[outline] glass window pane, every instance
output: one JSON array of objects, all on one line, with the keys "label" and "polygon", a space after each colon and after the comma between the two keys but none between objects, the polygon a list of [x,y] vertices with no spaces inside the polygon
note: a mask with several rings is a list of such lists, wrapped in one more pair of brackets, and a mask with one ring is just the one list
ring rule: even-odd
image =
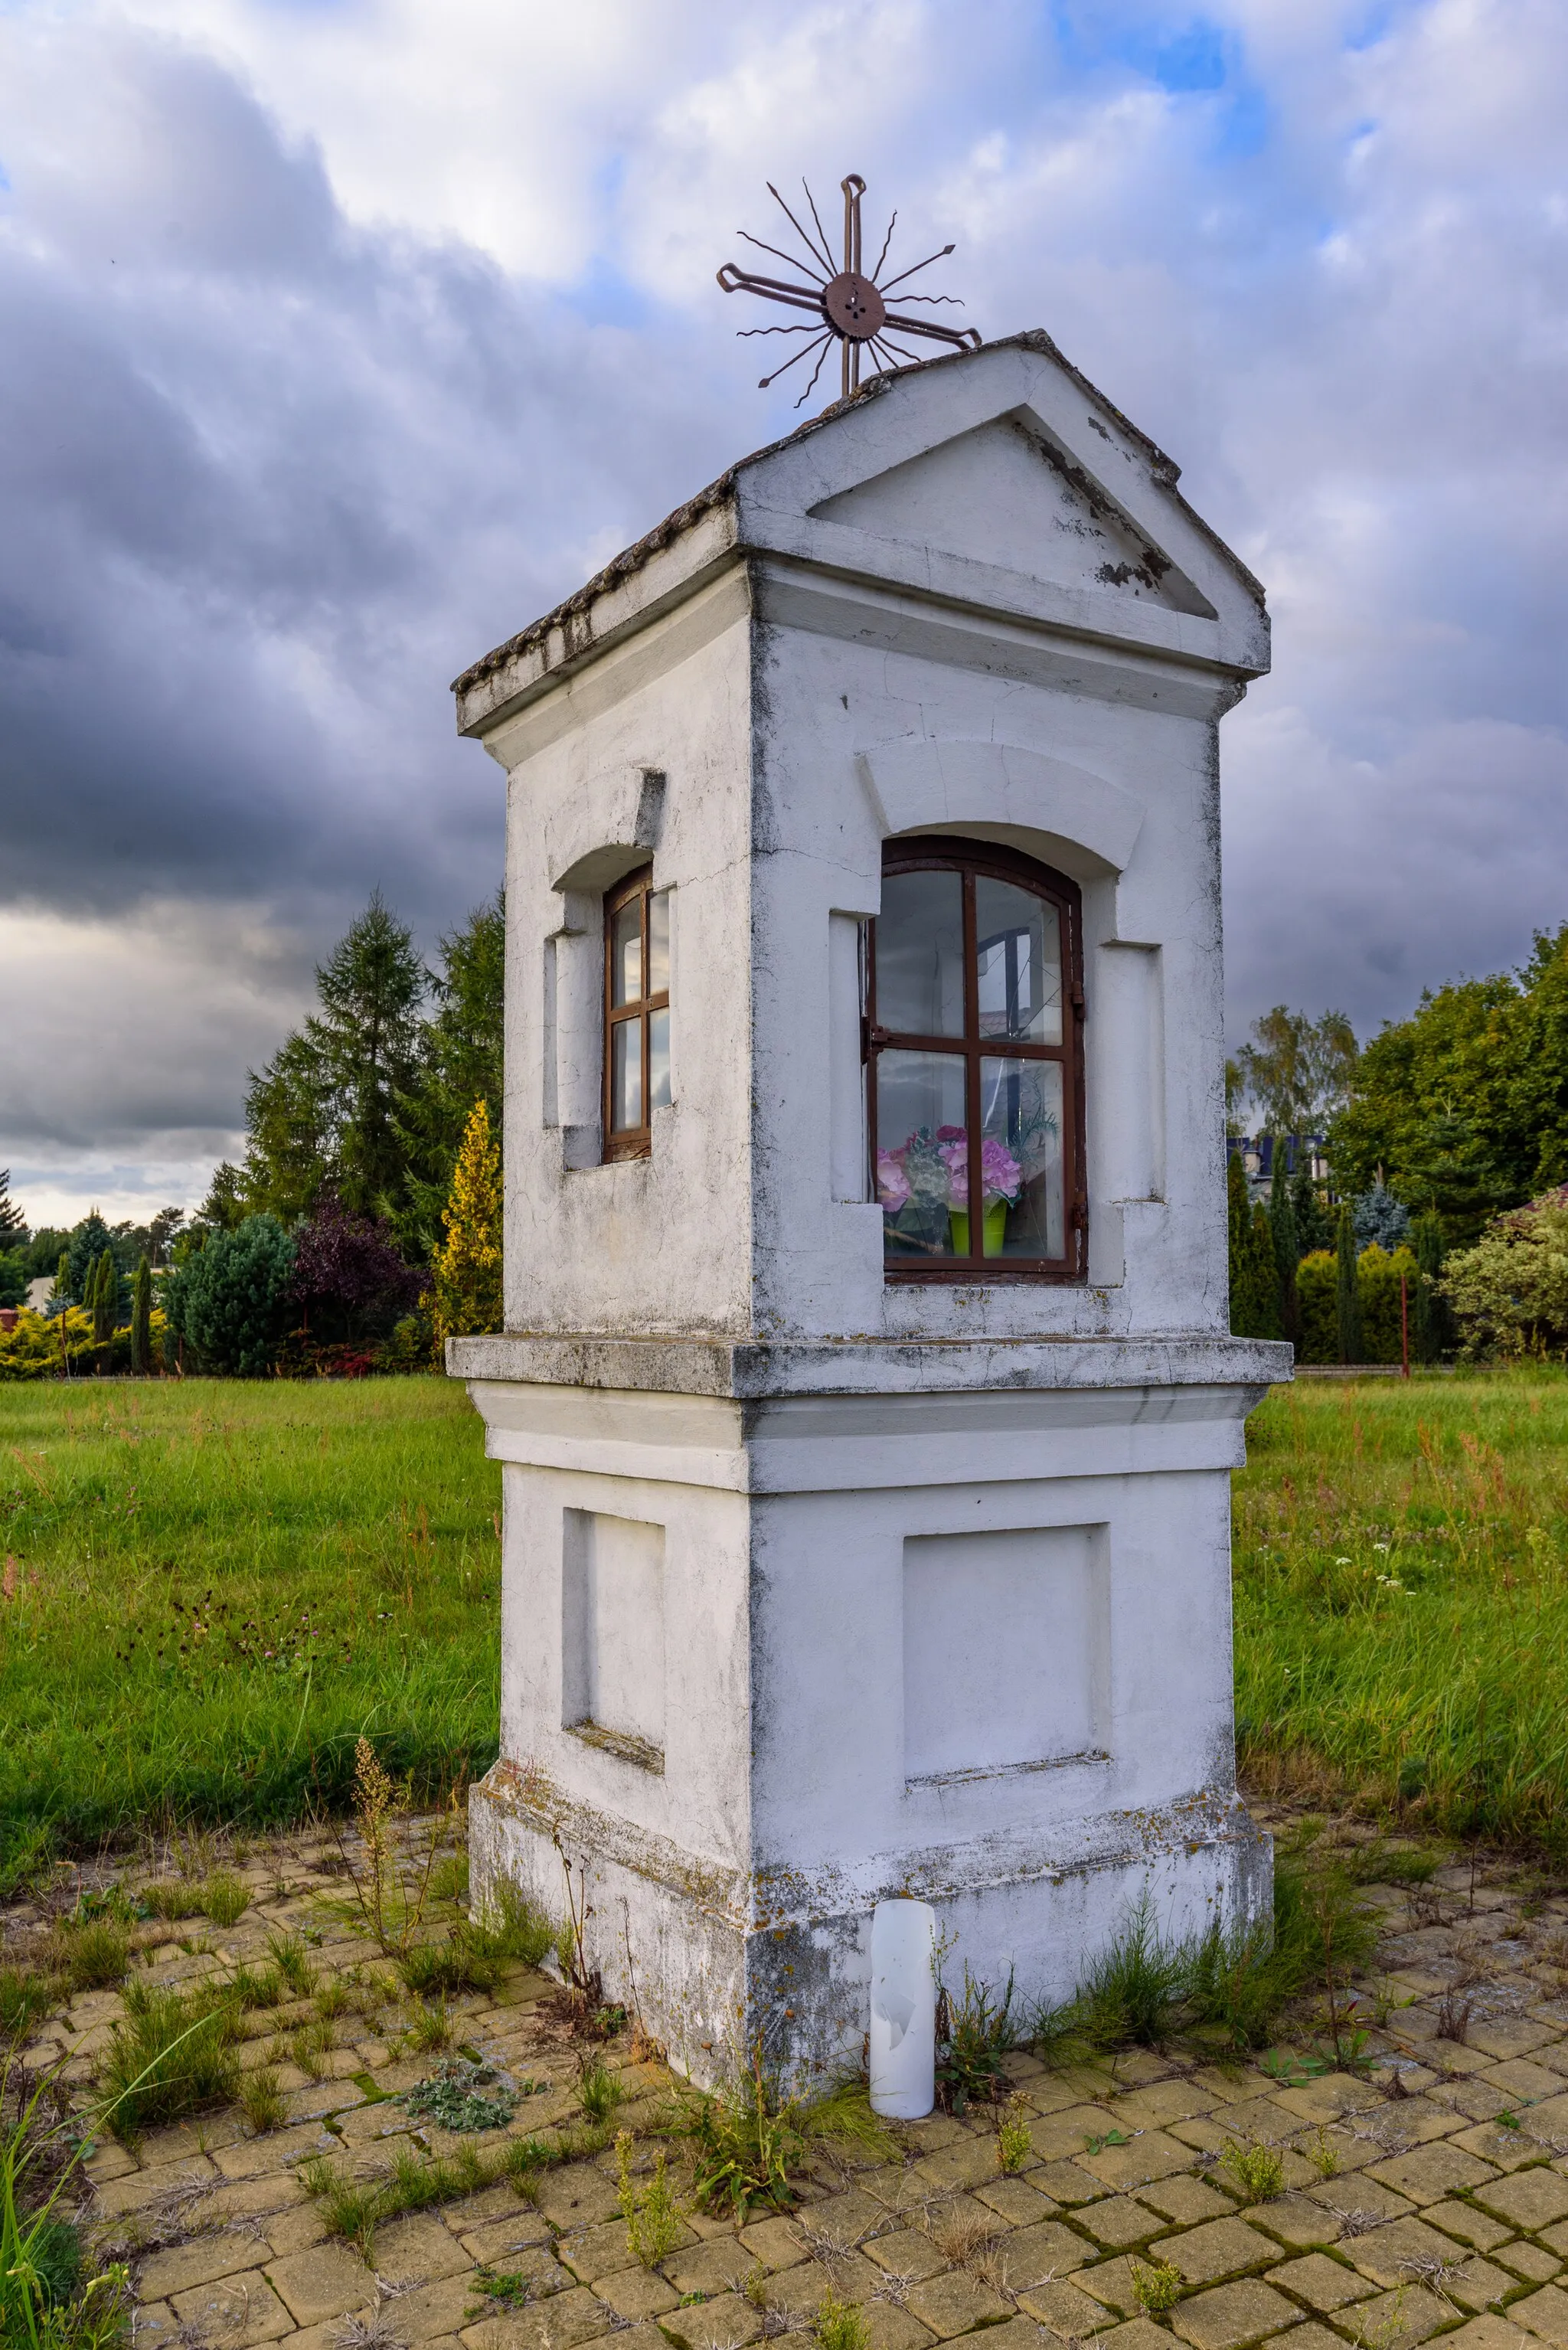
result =
[{"label": "glass window pane", "polygon": [[671,1101],[670,1059],[670,1011],[662,1008],[649,1014],[649,1108],[669,1107]]},{"label": "glass window pane", "polygon": [[1061,1259],[1066,1248],[1063,1139],[1064,1101],[1063,1068],[1060,1063],[988,1058],[981,1062],[982,1179],[986,1191],[982,1250],[986,1256]]},{"label": "glass window pane", "polygon": [[886,876],[876,934],[877,1024],[895,1033],[936,1035],[961,1035],[964,1027],[962,882],[958,873],[935,871]]},{"label": "glass window pane", "polygon": [[648,993],[654,994],[668,991],[670,984],[670,892],[660,890],[650,897],[649,902],[649,965]]},{"label": "glass window pane", "polygon": [[638,1128],[643,1122],[642,1103],[641,1020],[636,1017],[615,1024],[611,1030],[611,1079],[610,1093],[612,1133]]},{"label": "glass window pane", "polygon": [[618,1006],[637,1001],[642,994],[641,911],[642,899],[639,895],[617,911],[611,920],[611,967],[612,1005]]},{"label": "glass window pane", "polygon": [[[876,1174],[877,1197],[884,1212],[885,1257],[888,1260],[946,1258],[967,1252],[967,1216],[962,1213],[966,1186],[964,1126],[965,1064],[960,1055],[886,1049],[876,1056],[877,1154]],[[952,1207],[955,1170],[960,1189],[959,1238]]]},{"label": "glass window pane", "polygon": [[1056,909],[1032,893],[994,879],[979,875],[975,881],[980,1035],[1059,1045],[1063,1037],[1060,919]]}]

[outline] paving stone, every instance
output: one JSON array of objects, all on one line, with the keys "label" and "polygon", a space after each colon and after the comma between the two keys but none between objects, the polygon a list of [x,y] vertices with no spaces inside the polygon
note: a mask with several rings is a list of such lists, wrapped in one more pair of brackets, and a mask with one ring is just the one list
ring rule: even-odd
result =
[{"label": "paving stone", "polygon": [[639,2266],[597,2279],[595,2290],[619,2317],[633,2322],[653,2320],[678,2304],[679,2296],[666,2280],[657,2272]]},{"label": "paving stone", "polygon": [[1555,2285],[1548,2284],[1534,2293],[1511,2303],[1508,2314],[1515,2324],[1554,2345],[1568,2345],[1568,2294]]},{"label": "paving stone", "polygon": [[[579,2282],[592,2283],[634,2264],[635,2257],[628,2246],[627,2221],[618,2214],[616,2220],[576,2232],[561,2243],[559,2255],[564,2264]],[[690,2289],[721,2290],[733,2280],[725,2277],[722,2282]]]},{"label": "paving stone", "polygon": [[[921,2230],[901,2229],[870,2241],[865,2247],[866,2254],[879,2269],[888,2274],[919,2281],[940,2272],[948,2265],[930,2240]],[[1075,2238],[1082,2260],[1093,2257],[1090,2248]],[[1020,2241],[1015,2235],[1007,2240],[1010,2249]]]},{"label": "paving stone", "polygon": [[1153,2083],[1117,2101],[1116,2109],[1122,2127],[1147,2126],[1165,2127],[1176,2122],[1191,2119],[1207,2112],[1214,2100],[1189,2080],[1172,2079]]},{"label": "paving stone", "polygon": [[1346,2178],[1336,2178],[1304,2191],[1306,2199],[1339,2214],[1367,2213],[1380,2220],[1408,2215],[1417,2208],[1413,2202],[1372,2177],[1364,2174]]},{"label": "paving stone", "polygon": [[[866,2193],[851,2190],[816,2202],[810,2210],[809,2228],[813,2237],[825,2237],[842,2250],[855,2248],[867,2237],[888,2226],[887,2207]],[[996,2177],[994,2158],[983,2175],[988,2180]],[[916,2168],[923,2172],[927,2167],[923,2163]]]},{"label": "paving stone", "polygon": [[1446,2350],[1521,2350],[1521,2345],[1528,2339],[1513,2322],[1511,2312],[1506,2316],[1490,2314],[1478,2317],[1444,2337]]},{"label": "paving stone", "polygon": [[[1100,2338],[1106,2350],[1169,2350],[1171,2334],[1147,2316],[1141,2315],[1116,2327]],[[1343,2345],[1336,2345],[1336,2350],[1343,2350]],[[1037,2340],[1033,2350],[1038,2350]]]},{"label": "paving stone", "polygon": [[1266,2281],[1317,2311],[1330,2313],[1367,2297],[1376,2289],[1355,2271],[1321,2252],[1312,2252],[1269,2271]]},{"label": "paving stone", "polygon": [[1069,2159],[1047,2164],[1030,2174],[1031,2183],[1064,2208],[1075,2209],[1101,2197],[1107,2191],[1104,2184]]},{"label": "paving stone", "polygon": [[273,2257],[282,2258],[325,2241],[328,2231],[314,2206],[280,2211],[263,2225],[262,2234]]},{"label": "paving stone", "polygon": [[1053,2215],[1057,2208],[1050,2198],[1041,2193],[1025,2178],[1007,2175],[974,2189],[977,2199],[1013,2228],[1028,2226]]},{"label": "paving stone", "polygon": [[[936,2337],[909,2311],[885,2301],[869,2303],[862,2311],[867,2329],[869,2350],[929,2350]],[[814,2334],[805,2336],[801,2350],[819,2350]]]},{"label": "paving stone", "polygon": [[223,2230],[174,2248],[154,2252],[140,2264],[137,2276],[138,2294],[151,2301],[169,2299],[175,2293],[254,2267],[258,2251],[254,2241]]},{"label": "paving stone", "polygon": [[783,2217],[773,2217],[751,2223],[741,2231],[740,2240],[757,2261],[771,2271],[781,2270],[796,2264],[806,2256],[797,2230],[790,2220]]},{"label": "paving stone", "polygon": [[1483,2253],[1507,2242],[1512,2231],[1510,2227],[1472,2204],[1455,2200],[1446,2200],[1427,2207],[1421,2215],[1427,2223]]},{"label": "paving stone", "polygon": [[1197,2350],[1231,2350],[1300,2324],[1303,2314],[1285,2296],[1260,2279],[1225,2284],[1178,2303],[1171,2313],[1172,2330]]},{"label": "paving stone", "polygon": [[98,2186],[133,2172],[139,2168],[136,2159],[126,2147],[115,2141],[109,2141],[99,2146],[82,2166],[87,2176]]},{"label": "paving stone", "polygon": [[916,2167],[920,2176],[938,2188],[974,2187],[996,2178],[998,2167],[994,2138],[989,2136],[982,2137],[970,2137],[949,2146],[920,2160]]},{"label": "paving stone", "polygon": [[1164,2222],[1141,2201],[1126,2195],[1111,2195],[1085,2209],[1079,2215],[1078,2224],[1100,2246],[1117,2251],[1147,2242],[1151,2237],[1162,2231]]},{"label": "paving stone", "polygon": [[1535,2283],[1545,2283],[1559,2274],[1563,2263],[1558,2254],[1527,2239],[1518,2239],[1496,2250],[1492,2256],[1499,2264],[1511,2272],[1515,2276]]},{"label": "paving stone", "polygon": [[1328,2124],[1346,2115],[1372,2109],[1378,2102],[1378,2093],[1367,2084],[1344,2073],[1335,2072],[1298,2085],[1277,2088],[1273,2094],[1276,2104],[1290,2114],[1310,2122]]},{"label": "paving stone", "polygon": [[[716,2295],[741,2287],[758,2264],[753,2254],[732,2236],[679,2249],[662,2263],[664,2272],[680,2294],[699,2292]],[[561,2258],[570,2260],[572,2246],[565,2241],[560,2247]],[[623,2251],[625,2240],[622,2223]]]},{"label": "paving stone", "polygon": [[375,2258],[378,2272],[389,2278],[427,2282],[467,2270],[472,2264],[441,2217],[432,2211],[408,2216],[378,2228],[375,2239]]},{"label": "paving stone", "polygon": [[543,2283],[547,2280],[551,2287],[568,2281],[554,2256],[553,2241],[546,2236],[541,2242],[538,2230],[530,2236],[510,2221],[497,2221],[462,2236],[460,2246],[476,2263],[502,2272],[527,2273]]},{"label": "paving stone", "polygon": [[1540,2100],[1562,2092],[1562,2081],[1558,2074],[1538,2060],[1518,2057],[1495,2064],[1482,2078],[1485,2086],[1503,2093],[1506,2099]]},{"label": "paving stone", "polygon": [[1521,2127],[1508,2129],[1488,2121],[1456,2134],[1449,2142],[1456,2147],[1484,2160],[1505,2175],[1540,2162],[1542,2149],[1537,2140]]},{"label": "paving stone", "polygon": [[[522,2310],[488,2316],[461,2329],[460,2338],[469,2350],[575,2350],[575,2345],[608,2332],[614,2319],[610,2308],[586,2288],[577,2288]],[[629,2333],[618,2335],[618,2350],[634,2338]]]},{"label": "paving stone", "polygon": [[1473,2253],[1456,2269],[1446,2270],[1440,2281],[1441,2294],[1472,2314],[1499,2305],[1519,2291],[1519,2280],[1508,2271]]},{"label": "paving stone", "polygon": [[1316,2319],[1307,2319],[1287,2335],[1291,2350],[1345,2350],[1344,2338]]},{"label": "paving stone", "polygon": [[1418,2272],[1420,2263],[1457,2263],[1459,2256],[1451,2241],[1417,2218],[1397,2219],[1341,2244],[1341,2252],[1359,2272],[1379,2287],[1393,2289]]},{"label": "paving stone", "polygon": [[1454,2327],[1456,2307],[1421,2284],[1407,2282],[1357,2306],[1345,2322],[1352,2327],[1355,2341],[1366,2350],[1409,2350],[1409,2345]]},{"label": "paving stone", "polygon": [[1568,2181],[1549,2167],[1528,2168],[1509,2178],[1476,2188],[1474,2199],[1482,2210],[1521,2230],[1532,2232],[1568,2218]]},{"label": "paving stone", "polygon": [[1193,2226],[1210,2219],[1234,2214],[1235,2200],[1214,2186],[1189,2175],[1176,2174],[1164,2180],[1147,2185],[1138,2190],[1138,2200],[1169,2222]]},{"label": "paving stone", "polygon": [[219,2338],[225,2350],[254,2350],[254,2345],[283,2338],[294,2330],[292,2318],[258,2269],[179,2294],[171,2305],[182,2326],[202,2339]]},{"label": "paving stone", "polygon": [[1446,2144],[1434,2144],[1398,2155],[1370,2167],[1369,2177],[1419,2205],[1445,2199],[1456,2189],[1480,2189],[1496,2178],[1490,2167],[1477,2158]]},{"label": "paving stone", "polygon": [[1168,2262],[1179,2270],[1186,2282],[1194,2286],[1213,2283],[1271,2260],[1275,2248],[1236,2217],[1214,2220],[1177,2236],[1164,2237],[1151,2248],[1150,2258]]},{"label": "paving stone", "polygon": [[290,2129],[253,2137],[218,2149],[213,2158],[221,2176],[230,2179],[250,2178],[283,2170],[288,2164],[317,2151],[337,2152],[337,2141],[317,2124],[306,2124]]},{"label": "paving stone", "polygon": [[1067,2342],[1084,2341],[1106,2333],[1113,2322],[1105,2309],[1065,2279],[1053,2279],[1016,2293],[1020,2309]]},{"label": "paving stone", "polygon": [[904,2304],[940,2341],[968,2332],[977,2325],[988,2325],[1009,2315],[1008,2306],[999,2294],[972,2276],[961,2272],[951,2271],[909,2287]]},{"label": "paving stone", "polygon": [[1033,2147],[1043,2162],[1049,2163],[1085,2153],[1091,2138],[1101,2138],[1119,2126],[1115,2113],[1100,2106],[1080,2103],[1030,2123],[1029,2127]]},{"label": "paving stone", "polygon": [[868,2302],[883,2284],[885,2274],[862,2253],[839,2255],[830,2265],[813,2260],[775,2273],[770,2280],[766,2293],[769,2305],[801,2322],[810,2322],[824,2299],[832,2292],[842,2298]]},{"label": "paving stone", "polygon": [[[1138,2312],[1140,2305],[1134,2285],[1135,2263],[1130,2256],[1122,2256],[1102,2262],[1076,2274],[1073,2282],[1092,2298],[1124,2317],[1130,2317]],[[1137,2262],[1138,2267],[1147,2266],[1147,2262]]]},{"label": "paving stone", "polygon": [[1564,2092],[1524,2109],[1519,2116],[1522,2127],[1542,2143],[1549,2146],[1568,2134],[1568,2092]]},{"label": "paving stone", "polygon": [[722,2350],[722,2345],[741,2345],[753,2340],[762,2328],[761,2314],[739,2294],[727,2293],[695,2306],[679,2306],[660,2320],[662,2331],[673,2341],[686,2345],[686,2350]]},{"label": "paving stone", "polygon": [[1304,2194],[1292,2193],[1254,2208],[1247,2214],[1246,2224],[1279,2244],[1294,2249],[1309,2249],[1336,2241],[1344,2227],[1340,2211]]},{"label": "paving stone", "polygon": [[165,2350],[165,2345],[171,2343],[178,2330],[179,2322],[169,2304],[162,2303],[139,2303],[135,2310],[135,2344],[150,2345],[150,2350]]},{"label": "paving stone", "polygon": [[1561,2032],[1521,2017],[1473,2018],[1469,2032],[1469,2044],[1495,2057],[1508,2059],[1526,2055],[1549,2042],[1562,2037]]},{"label": "paving stone", "polygon": [[1112,2189],[1134,2188],[1191,2168],[1191,2151],[1173,2137],[1160,2130],[1147,2130],[1126,2146],[1105,2146],[1097,2152],[1086,2152],[1075,2158],[1082,2168]]},{"label": "paving stone", "polygon": [[119,2217],[144,2207],[166,2189],[192,2183],[218,2184],[218,2174],[213,2162],[199,2155],[156,2168],[143,2168],[107,2182],[99,2192],[98,2206],[103,2216]]},{"label": "paving stone", "polygon": [[1568,2259],[1568,2221],[1538,2231],[1542,2244]]},{"label": "paving stone", "polygon": [[374,2284],[362,2262],[344,2245],[331,2241],[268,2264],[272,2284],[297,2325],[310,2325],[365,2305]]},{"label": "paving stone", "polygon": [[1007,2257],[1010,2289],[1015,2291],[1055,2276],[1065,2276],[1096,2261],[1096,2247],[1064,2223],[1046,2221],[1008,2235],[1002,2247]]},{"label": "paving stone", "polygon": [[603,2223],[618,2210],[617,2186],[590,2164],[578,2162],[545,2173],[539,2184],[538,2209],[561,2231]]}]

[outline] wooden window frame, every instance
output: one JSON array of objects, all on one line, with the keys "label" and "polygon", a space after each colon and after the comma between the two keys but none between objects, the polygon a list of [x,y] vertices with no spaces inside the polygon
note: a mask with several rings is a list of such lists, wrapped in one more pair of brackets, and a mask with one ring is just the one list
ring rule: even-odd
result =
[{"label": "wooden window frame", "polygon": [[[649,904],[654,894],[652,864],[635,870],[604,895],[602,1160],[607,1163],[648,1158],[652,1149],[650,1063],[651,1014],[670,1006],[670,990],[648,993],[647,983],[649,973]],[[614,1029],[633,1020],[640,1021],[642,1125],[637,1128],[611,1130]],[[616,916],[636,899],[640,900],[640,967],[643,993],[621,1006],[613,1004],[613,935]]]},{"label": "wooden window frame", "polygon": [[[963,1036],[930,1036],[884,1030],[877,1022],[877,921],[867,923],[867,995],[863,1036],[871,1201],[877,1201],[877,1058],[886,1049],[941,1053],[965,1061],[965,1124],[969,1133],[968,1197],[982,1200],[979,1102],[981,1060],[999,1058],[1057,1062],[1063,1068],[1064,1254],[1059,1260],[984,1257],[982,1214],[970,1217],[971,1253],[966,1257],[907,1262],[884,1258],[884,1280],[899,1284],[1080,1284],[1085,1279],[1088,1222],[1085,1143],[1081,894],[1076,884],[1056,870],[1002,846],[939,835],[885,843],[883,877],[917,870],[957,871],[962,879],[965,1013]],[[980,1035],[974,880],[980,876],[1000,879],[1026,889],[1055,908],[1063,928],[1064,1042],[1059,1046],[1037,1045]]]}]

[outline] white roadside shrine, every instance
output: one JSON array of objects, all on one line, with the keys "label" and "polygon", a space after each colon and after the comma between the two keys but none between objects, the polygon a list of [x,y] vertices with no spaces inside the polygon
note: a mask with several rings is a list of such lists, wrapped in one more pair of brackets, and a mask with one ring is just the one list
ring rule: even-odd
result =
[{"label": "white roadside shrine", "polygon": [[1228,1335],[1217,724],[1269,660],[1262,589],[1176,492],[1176,468],[1036,333],[883,378],[723,476],[553,612],[457,681],[459,723],[508,773],[505,1335],[452,1342],[504,1481],[501,1760],[471,1798],[474,1885],[482,1902],[504,1880],[560,1914],[564,1857],[587,1890],[587,1958],[695,2078],[721,2077],[755,2044],[795,2079],[859,2058],[867,2026],[869,1920],[877,1898],[904,1892],[934,1904],[958,1971],[1062,1996],[1147,1892],[1163,1931],[1186,1935],[1267,1912],[1270,1852],[1235,1794],[1228,1489],[1248,1409],[1289,1367],[1289,1349]]}]

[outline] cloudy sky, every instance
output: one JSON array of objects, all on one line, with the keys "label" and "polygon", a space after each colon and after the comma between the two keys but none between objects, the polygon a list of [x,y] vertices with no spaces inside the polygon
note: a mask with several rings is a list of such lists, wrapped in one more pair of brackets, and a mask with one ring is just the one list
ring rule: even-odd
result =
[{"label": "cloudy sky", "polygon": [[1568,8],[1545,0],[0,0],[0,1160],[35,1222],[195,1200],[236,1133],[244,1079],[305,1006],[313,964],[378,883],[429,944],[497,880],[502,785],[483,754],[453,739],[447,681],[742,452],[790,425],[789,383],[768,397],[712,274],[740,224],[764,228],[763,178],[867,176],[873,213],[897,201],[907,257],[956,236],[952,282],[988,334],[1039,325],[1184,466],[1184,489],[1269,586],[1276,670],[1225,726],[1230,1010],[1236,1035],[1269,1003],[1345,1007],[1363,1035],[1444,977],[1520,961],[1534,927],[1568,919]]}]

